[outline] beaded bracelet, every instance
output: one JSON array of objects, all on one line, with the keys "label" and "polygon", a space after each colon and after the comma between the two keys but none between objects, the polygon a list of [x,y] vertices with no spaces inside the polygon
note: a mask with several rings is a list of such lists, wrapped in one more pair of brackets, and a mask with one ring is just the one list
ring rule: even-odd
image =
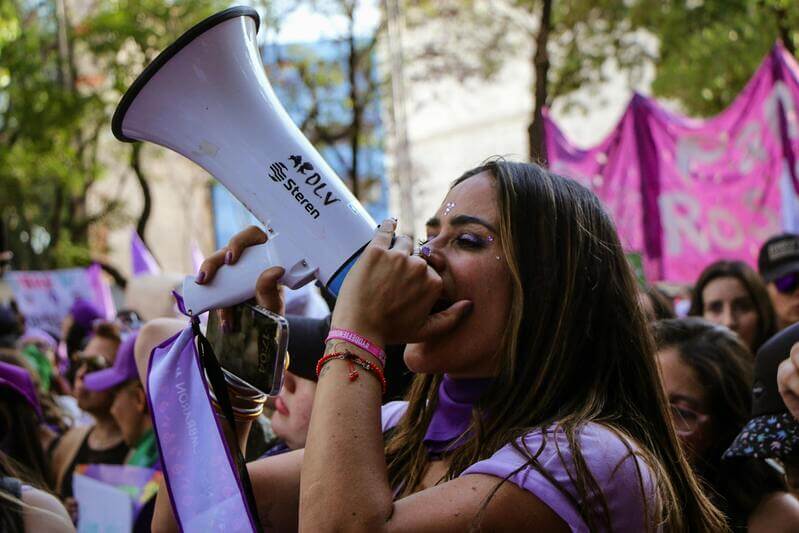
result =
[{"label": "beaded bracelet", "polygon": [[387,385],[383,370],[380,366],[364,359],[350,352],[335,352],[326,355],[319,360],[316,367],[316,373],[318,378],[324,365],[333,360],[346,360],[349,365],[349,381],[353,382],[359,378],[359,371],[354,367],[357,365],[370,372],[380,381],[382,389],[382,393],[385,394]]},{"label": "beaded bracelet", "polygon": [[381,365],[385,366],[386,359],[386,355],[383,349],[366,338],[352,331],[343,329],[331,329],[325,341],[325,344],[331,340],[342,340],[364,350],[372,355],[379,361]]}]

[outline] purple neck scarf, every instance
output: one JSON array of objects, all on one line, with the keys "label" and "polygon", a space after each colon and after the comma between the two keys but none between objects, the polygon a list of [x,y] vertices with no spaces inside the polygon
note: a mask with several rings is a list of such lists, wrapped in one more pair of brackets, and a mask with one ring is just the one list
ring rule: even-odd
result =
[{"label": "purple neck scarf", "polygon": [[492,382],[492,378],[455,379],[445,374],[438,391],[438,403],[424,438],[424,442],[431,455],[440,455],[456,449],[463,444],[468,436],[466,433],[470,425],[473,406]]}]

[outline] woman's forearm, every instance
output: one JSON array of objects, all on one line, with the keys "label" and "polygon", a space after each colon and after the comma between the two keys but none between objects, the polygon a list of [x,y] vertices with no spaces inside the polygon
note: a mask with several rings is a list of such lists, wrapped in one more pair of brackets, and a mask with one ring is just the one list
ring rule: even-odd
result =
[{"label": "woman's forearm", "polygon": [[[393,498],[387,475],[380,421],[381,385],[377,378],[356,365],[360,377],[350,382],[350,367],[348,361],[332,360],[323,367],[318,384],[302,468],[300,492],[300,528],[307,531],[344,530],[379,531],[391,515]],[[348,345],[347,350],[369,360],[369,354]],[[340,345],[326,352],[343,350]]]},{"label": "woman's forearm", "polygon": [[172,507],[170,501],[165,481],[163,478],[159,484],[151,527],[153,533],[174,533],[179,531],[178,525],[173,514]]}]

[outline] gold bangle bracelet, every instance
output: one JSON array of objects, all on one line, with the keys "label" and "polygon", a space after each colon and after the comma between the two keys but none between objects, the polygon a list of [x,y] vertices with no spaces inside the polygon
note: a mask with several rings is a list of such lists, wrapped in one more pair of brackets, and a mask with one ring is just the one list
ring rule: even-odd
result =
[{"label": "gold bangle bracelet", "polygon": [[241,400],[246,400],[255,403],[260,404],[265,404],[267,397],[264,393],[251,394],[247,395],[238,393],[240,389],[228,385],[228,390],[231,397]]},{"label": "gold bangle bracelet", "polygon": [[[249,417],[256,418],[263,413],[263,406],[258,406],[248,409],[244,409],[236,407],[231,407],[235,418],[239,419],[239,417]],[[222,410],[220,405],[216,401],[212,399],[212,404],[214,408],[217,412],[221,413]]]},{"label": "gold bangle bracelet", "polygon": [[245,416],[241,416],[234,414],[234,420],[239,421],[252,421],[257,419],[261,416],[261,412],[257,414]]}]

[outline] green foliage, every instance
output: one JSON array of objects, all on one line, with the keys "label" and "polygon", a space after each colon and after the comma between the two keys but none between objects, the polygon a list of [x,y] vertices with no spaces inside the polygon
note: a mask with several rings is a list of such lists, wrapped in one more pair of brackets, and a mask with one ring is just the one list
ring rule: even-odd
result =
[{"label": "green foliage", "polygon": [[86,193],[86,185],[97,179],[101,173],[91,146],[102,112],[102,105],[96,96],[79,92],[69,81],[73,73],[66,50],[58,46],[58,24],[54,4],[42,4],[29,11],[12,3],[5,3],[0,14],[0,137],[0,205],[9,230],[11,245],[18,267],[39,268],[59,265],[59,260],[51,252],[62,241],[64,229],[75,242],[86,242],[88,221],[80,198]]},{"label": "green foliage", "polygon": [[[426,61],[429,66],[422,76],[450,75],[462,79],[474,76],[491,79],[510,57],[518,57],[519,50],[527,50],[532,63],[535,52],[535,41],[541,26],[542,0],[498,0],[491,2],[472,0],[410,0],[407,15],[408,24],[412,29],[438,24],[447,31],[431,31],[416,59]],[[639,77],[646,51],[635,34],[628,3],[617,0],[552,0],[552,19],[547,48],[550,65],[546,106],[557,102],[561,105],[571,104],[569,97],[575,90],[607,81],[609,63],[628,73],[634,78]]]},{"label": "green foliage", "polygon": [[432,66],[419,77],[446,75],[462,79],[474,75],[490,78],[497,73],[509,58],[518,58],[519,50],[527,50],[534,78],[530,93],[533,111],[527,130],[529,156],[534,160],[545,159],[543,116],[543,107],[557,105],[561,108],[576,106],[578,102],[573,96],[576,90],[600,85],[614,69],[627,72],[632,81],[640,76],[647,52],[632,23],[630,2],[617,0],[411,0],[407,18],[412,27],[427,28],[428,40],[418,58]]},{"label": "green foliage", "polygon": [[321,15],[340,18],[346,22],[346,29],[330,40],[311,43],[267,46],[264,52],[268,77],[277,90],[282,102],[303,133],[347,184],[356,197],[367,202],[380,200],[382,164],[377,164],[374,155],[382,150],[382,138],[380,110],[377,105],[386,77],[379,77],[376,65],[376,47],[384,35],[385,23],[381,22],[371,35],[362,37],[354,34],[358,13],[355,0],[297,0],[289,4],[294,8],[308,6]]},{"label": "green foliage", "polygon": [[[123,222],[120,198],[98,198],[90,210],[86,198],[106,171],[98,156],[100,138],[108,134],[111,115],[119,98],[145,64],[187,28],[228,3],[214,0],[182,0],[103,1],[84,18],[76,21],[70,20],[70,13],[58,8],[72,3],[56,0],[32,3],[21,1],[0,2],[0,208],[9,233],[10,246],[15,255],[14,266],[20,269],[41,269],[86,264],[89,260],[89,228],[99,222],[111,226]],[[146,187],[146,177],[139,176],[142,187]]]},{"label": "green foliage", "polygon": [[740,92],[776,41],[781,38],[790,49],[799,43],[799,4],[793,0],[727,0],[723,1],[639,0],[634,7],[634,22],[659,37],[660,43],[652,92],[657,96],[677,100],[688,114],[703,116],[713,115],[727,107]]},{"label": "green foliage", "polygon": [[217,0],[182,0],[178,2],[163,0],[107,0],[100,3],[97,11],[78,28],[91,54],[109,77],[116,92],[121,94],[131,84],[146,64],[150,62],[182,33],[196,23],[228,6],[228,2]]}]

